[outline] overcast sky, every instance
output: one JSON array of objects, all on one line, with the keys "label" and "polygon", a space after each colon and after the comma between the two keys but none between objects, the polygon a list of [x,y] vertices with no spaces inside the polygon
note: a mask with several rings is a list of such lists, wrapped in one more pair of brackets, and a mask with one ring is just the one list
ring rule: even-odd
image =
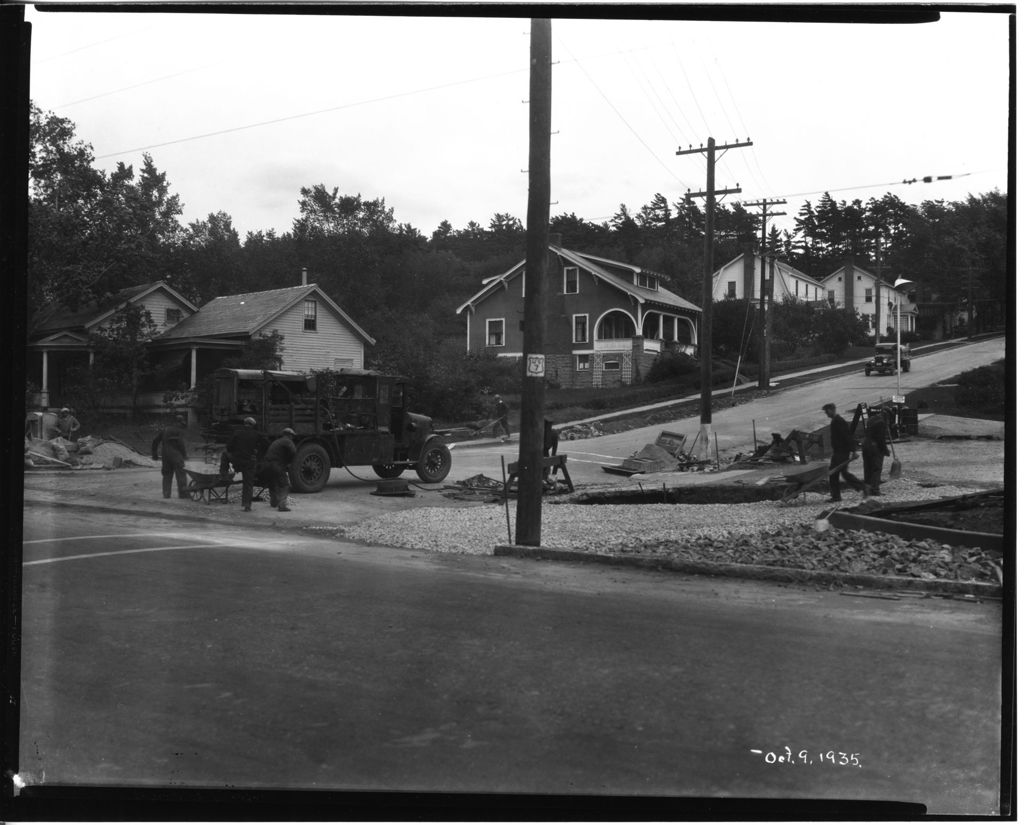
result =
[{"label": "overcast sky", "polygon": [[[138,167],[148,151],[183,203],[186,223],[227,211],[239,232],[292,229],[301,187],[322,184],[345,193],[385,199],[397,218],[429,236],[443,219],[460,229],[473,220],[486,226],[496,212],[527,219],[529,19],[487,17],[381,17],[48,12],[29,7],[25,17],[33,24],[31,94],[38,106],[74,121],[78,138],[92,144],[99,168],[113,169],[119,160]],[[912,25],[765,23],[620,20],[553,20],[552,214],[569,213],[600,224],[624,204],[634,213],[660,192],[673,202],[689,189],[704,190],[707,172],[703,155],[675,155],[680,146],[751,139],[754,145],[718,154],[716,186],[743,188],[729,200],[787,199],[778,226],[788,229],[801,204],[828,191],[838,200],[871,199],[890,191],[910,203],[1007,190],[1009,34],[1007,14],[945,13],[939,23]],[[952,181],[902,184],[929,175],[954,175]]]}]

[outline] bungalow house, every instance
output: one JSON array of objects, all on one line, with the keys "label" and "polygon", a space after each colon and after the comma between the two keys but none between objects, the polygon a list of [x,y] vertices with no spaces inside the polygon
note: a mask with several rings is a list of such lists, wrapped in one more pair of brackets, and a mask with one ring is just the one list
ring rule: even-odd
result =
[{"label": "bungalow house", "polygon": [[176,363],[181,367],[181,385],[192,390],[200,378],[216,369],[228,357],[239,352],[248,341],[276,331],[283,338],[278,369],[304,372],[345,367],[363,369],[365,347],[376,342],[317,285],[304,284],[273,290],[218,297],[203,305],[196,313],[152,340],[148,345],[158,361],[166,365]]},{"label": "bungalow house", "polygon": [[[712,299],[716,301],[730,299],[761,301],[761,276],[762,256],[748,250],[737,256],[713,273]],[[776,304],[788,299],[804,302],[817,302],[826,299],[825,290],[818,280],[777,259],[765,259],[764,268],[765,280],[772,284],[772,301]]]},{"label": "bungalow house", "polygon": [[916,332],[918,308],[915,302],[916,296],[913,290],[897,298],[896,290],[892,284],[857,266],[848,263],[823,279],[821,283],[826,291],[826,298],[833,307],[852,309],[868,319],[870,335],[876,335],[876,311],[881,313],[881,333],[883,337],[891,330],[896,331],[897,303],[899,307],[901,333]]},{"label": "bungalow house", "polygon": [[31,320],[26,346],[27,380],[38,389],[30,400],[31,406],[44,409],[63,405],[62,395],[73,370],[93,364],[94,351],[89,337],[106,329],[119,312],[129,306],[140,307],[146,311],[159,332],[167,331],[197,311],[197,307],[165,282],[158,281],[127,288],[98,301],[93,301],[73,311],[62,305],[52,305],[42,308]]},{"label": "bungalow house", "polygon": [[[612,386],[639,382],[662,349],[677,348],[693,353],[696,347],[700,308],[665,288],[664,277],[640,266],[610,260],[563,248],[559,234],[552,233],[550,238],[547,273],[545,362],[546,378],[572,388]],[[493,353],[501,357],[519,358],[523,357],[523,320],[525,289],[525,259],[503,274],[484,279],[482,288],[455,311],[465,315],[466,352]]]}]

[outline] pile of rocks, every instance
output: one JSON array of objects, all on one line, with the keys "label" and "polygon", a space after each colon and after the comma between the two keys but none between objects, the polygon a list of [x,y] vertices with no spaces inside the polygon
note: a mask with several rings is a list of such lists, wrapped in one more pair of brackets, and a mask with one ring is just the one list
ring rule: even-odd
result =
[{"label": "pile of rocks", "polygon": [[[787,505],[769,501],[745,503],[686,505],[662,504],[628,505],[559,504],[543,508],[542,546],[600,555],[640,555],[711,562],[749,564],[927,578],[957,578],[996,583],[1001,575],[1001,565],[979,550],[955,548],[930,540],[907,540],[888,535],[831,529],[824,533],[815,531],[815,522],[829,504],[827,494],[807,493],[802,503]],[[502,504],[462,508],[419,508],[371,519],[351,527],[339,528],[336,534],[357,541],[445,553],[488,554],[515,535],[515,507],[510,508],[511,530]],[[969,490],[958,487],[923,486],[907,479],[893,479],[886,483],[886,502],[915,502],[962,495]]]}]

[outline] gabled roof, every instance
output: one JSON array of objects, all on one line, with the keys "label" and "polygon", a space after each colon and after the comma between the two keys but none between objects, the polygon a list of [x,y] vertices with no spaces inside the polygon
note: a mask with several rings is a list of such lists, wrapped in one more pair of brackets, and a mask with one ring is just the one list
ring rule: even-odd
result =
[{"label": "gabled roof", "polygon": [[[820,286],[821,282],[815,278],[776,258],[774,262],[776,269],[797,279],[815,285]],[[744,256],[742,252],[714,272],[713,279],[716,283],[723,271],[734,265],[738,261],[742,260]],[[757,263],[761,256],[754,252],[753,257],[755,265],[755,273],[757,270]]]},{"label": "gabled roof", "polygon": [[[665,281],[665,276],[636,265],[615,261],[549,244],[550,251],[631,296],[641,303],[656,303],[700,313],[701,308],[661,286],[655,291],[642,288],[631,282],[634,274],[646,274],[654,277],[661,281]],[[502,283],[506,282],[525,265],[525,258],[504,273],[484,279],[484,287],[463,304],[457,308],[456,314],[460,314],[466,309],[474,305],[489,294],[497,290]],[[616,274],[616,269],[629,276],[630,280]]]},{"label": "gabled roof", "polygon": [[218,297],[205,304],[195,313],[152,340],[155,344],[199,338],[249,337],[257,333],[282,314],[309,296],[315,295],[371,346],[376,342],[315,284],[310,284],[280,289]]},{"label": "gabled roof", "polygon": [[[822,279],[822,283],[828,281],[845,272],[846,267],[844,265]],[[856,272],[867,276],[872,280],[876,279],[876,275],[856,265],[851,268]],[[894,285],[883,277],[878,279],[881,284],[888,286],[894,289]]]},{"label": "gabled roof", "polygon": [[39,311],[32,320],[31,336],[35,337],[63,330],[88,330],[100,324],[127,304],[138,302],[157,290],[165,291],[189,310],[195,312],[197,307],[162,280],[126,288],[100,300],[91,302],[73,311],[58,304],[50,305]]}]

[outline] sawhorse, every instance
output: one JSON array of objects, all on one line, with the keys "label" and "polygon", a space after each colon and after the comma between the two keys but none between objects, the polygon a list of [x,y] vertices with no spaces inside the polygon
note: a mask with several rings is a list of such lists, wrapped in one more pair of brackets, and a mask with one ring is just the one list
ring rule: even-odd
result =
[{"label": "sawhorse", "polygon": [[[562,473],[566,485],[570,493],[574,493],[574,487],[567,466],[567,456],[565,454],[541,458],[541,467],[543,475],[546,478],[552,469],[556,478],[556,485],[558,472]],[[505,492],[507,496],[514,480],[518,479],[519,471],[519,462],[511,462],[508,466],[508,477],[505,486]]]}]

